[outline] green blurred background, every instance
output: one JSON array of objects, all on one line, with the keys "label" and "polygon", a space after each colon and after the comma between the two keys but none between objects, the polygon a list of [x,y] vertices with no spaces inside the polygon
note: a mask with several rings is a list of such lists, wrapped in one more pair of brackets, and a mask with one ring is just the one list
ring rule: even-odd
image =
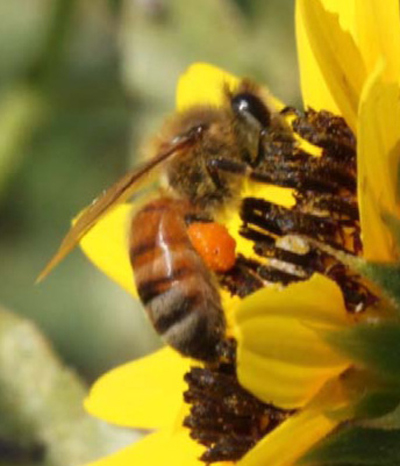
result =
[{"label": "green blurred background", "polygon": [[35,277],[54,252],[74,215],[100,192],[134,164],[138,148],[158,127],[164,115],[173,111],[175,86],[178,76],[194,61],[207,61],[239,75],[245,75],[267,84],[273,93],[290,105],[300,104],[293,21],[293,0],[124,0],[0,0],[0,306],[34,320],[67,364],[75,368],[89,382],[113,366],[149,351],[159,344],[143,313],[128,295],[94,268],[79,252],[75,252],[42,284],[34,286]]}]

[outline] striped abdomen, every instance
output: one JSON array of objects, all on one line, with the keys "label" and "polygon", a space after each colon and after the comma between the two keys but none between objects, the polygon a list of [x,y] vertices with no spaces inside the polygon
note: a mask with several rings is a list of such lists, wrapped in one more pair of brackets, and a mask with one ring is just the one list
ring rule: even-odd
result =
[{"label": "striped abdomen", "polygon": [[167,343],[185,355],[202,360],[213,360],[216,356],[216,347],[225,334],[225,320],[218,291],[215,287],[213,277],[200,257],[194,249],[189,239],[184,218],[185,210],[183,202],[167,198],[161,198],[149,203],[134,216],[131,224],[130,247],[130,258],[139,295],[157,332],[164,338]]}]

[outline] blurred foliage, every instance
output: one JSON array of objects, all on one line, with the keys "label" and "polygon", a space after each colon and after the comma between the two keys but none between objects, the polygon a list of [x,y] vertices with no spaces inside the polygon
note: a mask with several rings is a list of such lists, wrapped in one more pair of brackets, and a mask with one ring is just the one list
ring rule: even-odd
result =
[{"label": "blurred foliage", "polygon": [[35,320],[65,360],[89,380],[115,365],[149,351],[159,343],[138,305],[91,266],[79,253],[75,253],[40,286],[34,286],[35,278],[56,248],[72,217],[135,162],[139,146],[157,127],[165,114],[173,111],[175,84],[180,73],[194,61],[206,61],[223,67],[235,73],[252,77],[269,86],[272,92],[290,105],[300,105],[293,25],[293,0],[204,0],[197,2],[182,0],[20,0],[14,1],[0,0],[0,231],[0,303],[16,312]]},{"label": "blurred foliage", "polygon": [[34,325],[25,319],[17,317],[0,307],[0,465],[22,464],[26,466],[35,464],[39,466],[76,466],[111,453],[132,442],[139,434],[115,428],[91,417],[83,410],[83,401],[87,389],[72,370],[66,369],[47,342]]}]

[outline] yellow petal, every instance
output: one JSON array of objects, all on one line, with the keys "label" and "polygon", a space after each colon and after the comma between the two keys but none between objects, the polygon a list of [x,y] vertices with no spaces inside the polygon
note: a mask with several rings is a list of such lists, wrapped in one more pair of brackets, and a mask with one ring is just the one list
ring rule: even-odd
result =
[{"label": "yellow petal", "polygon": [[[226,96],[223,89],[226,87],[233,93],[239,87],[241,79],[215,66],[205,63],[195,63],[188,68],[185,73],[181,75],[178,83],[176,97],[176,107],[178,111],[184,111],[198,105],[207,105],[217,107],[226,105]],[[285,106],[280,100],[273,95],[264,87],[261,91],[262,96],[266,101],[269,107],[276,111],[282,110]]]},{"label": "yellow petal", "polygon": [[262,465],[275,466],[293,466],[300,457],[304,455],[314,444],[323,438],[335,428],[338,422],[328,418],[322,413],[318,411],[305,409],[299,413],[289,418],[271,433],[261,440],[239,463],[240,466],[258,466]]},{"label": "yellow petal", "polygon": [[321,388],[327,380],[342,372],[349,364],[348,360],[331,349],[317,333],[316,327],[340,328],[348,323],[341,293],[336,284],[322,276],[314,275],[310,280],[289,286],[283,290],[273,289],[263,289],[244,300],[237,310],[235,332],[238,343],[238,377],[242,385],[255,395],[264,401],[288,409],[304,406]]},{"label": "yellow petal", "polygon": [[373,70],[380,59],[384,57],[387,62],[387,67],[385,71],[385,76],[390,79],[396,79],[400,74],[400,36],[399,3],[397,0],[385,0],[384,7],[382,7],[382,3],[375,0],[320,0],[327,11],[338,14],[341,27],[346,31],[350,32],[360,51],[369,74]]},{"label": "yellow petal", "polygon": [[202,105],[221,106],[225,104],[224,85],[233,91],[239,86],[240,80],[233,75],[215,66],[205,63],[195,63],[187,69],[185,73],[179,79],[177,90],[176,102],[178,111],[182,111],[197,105]]},{"label": "yellow petal", "polygon": [[81,248],[88,257],[98,268],[132,295],[137,296],[136,288],[135,288],[132,269],[129,258],[128,247],[128,228],[132,213],[132,204],[123,204],[118,206],[98,222],[80,242]]},{"label": "yellow petal", "polygon": [[328,11],[337,15],[341,26],[344,30],[349,32],[353,37],[355,36],[356,24],[357,19],[356,16],[356,0],[320,0],[323,7]]},{"label": "yellow petal", "polygon": [[362,94],[359,119],[358,140],[359,202],[364,248],[364,257],[370,261],[395,261],[396,257],[394,241],[382,218],[387,213],[398,217],[399,211],[397,192],[400,145],[400,85],[396,82],[389,83],[384,81],[385,69],[382,61],[369,79]]},{"label": "yellow petal", "polygon": [[249,313],[254,317],[258,316],[271,315],[293,318],[303,321],[307,320],[312,321],[335,325],[342,325],[348,323],[348,317],[344,306],[342,294],[337,285],[331,280],[319,274],[314,274],[309,280],[293,284],[283,289],[273,288],[264,288],[243,300],[242,305],[236,316],[238,324],[243,320],[249,317]]},{"label": "yellow petal", "polygon": [[352,129],[356,130],[357,112],[362,87],[366,77],[365,66],[361,55],[351,34],[342,28],[337,15],[329,12],[322,6],[320,0],[298,0],[296,15],[300,69],[303,96],[305,105],[313,107],[317,110],[326,109],[342,115]]},{"label": "yellow petal", "polygon": [[[286,409],[294,409],[302,407],[317,394],[327,381],[343,372],[349,363],[340,365],[323,368],[307,367],[288,363],[265,357],[243,349],[238,352],[238,377],[241,384],[258,398],[267,403]],[[311,345],[310,352],[315,349]],[[284,338],[290,338],[286,334]]]},{"label": "yellow petal", "polygon": [[[283,362],[293,366],[293,367],[320,368],[335,366],[343,364],[343,359],[340,357],[328,347],[321,344],[319,337],[315,334],[314,330],[306,325],[306,320],[299,320],[282,316],[265,315],[257,318],[247,317],[240,325],[240,331],[243,337],[247,339],[245,346],[246,350],[260,355],[264,358],[268,358],[279,363]],[[289,328],[291,333],[291,337],[282,343],[282,337],[287,336]],[[267,335],[269,338],[262,338],[261,334]]]},{"label": "yellow petal", "polygon": [[299,65],[300,81],[304,107],[306,108],[310,107],[317,110],[325,109],[330,111],[335,114],[339,114],[339,109],[324,79],[312,49],[310,43],[305,27],[303,14],[299,7],[299,1],[296,2],[296,40]]},{"label": "yellow petal", "polygon": [[170,348],[165,348],[151,355],[130,363],[121,366],[109,372],[100,378],[93,386],[88,397],[85,401],[85,407],[88,412],[107,421],[118,425],[141,428],[157,428],[172,425],[183,404],[183,392],[187,387],[183,379],[185,373],[188,372],[191,361],[184,358]]},{"label": "yellow petal", "polygon": [[398,0],[385,0],[384,4],[375,0],[353,0],[355,3],[355,32],[357,37],[357,41],[367,67],[372,72],[380,58],[384,57],[387,63],[385,74],[386,78],[394,80],[398,79],[400,75],[400,35],[399,4]]},{"label": "yellow petal", "polygon": [[182,428],[177,431],[165,430],[149,435],[144,439],[117,453],[86,466],[172,466],[204,466],[204,463],[197,459],[205,449],[190,438],[187,431]]},{"label": "yellow petal", "polygon": [[[325,81],[317,60],[312,48],[310,42],[305,26],[305,18],[299,4],[299,0],[296,1],[296,39],[299,58],[301,86],[304,104],[307,108],[309,106],[315,109],[325,109],[337,114],[341,113],[339,108]],[[355,14],[355,9],[354,0],[321,0],[322,4],[327,11],[338,14],[340,25],[345,31],[349,31],[353,35],[355,24],[354,18]]]}]

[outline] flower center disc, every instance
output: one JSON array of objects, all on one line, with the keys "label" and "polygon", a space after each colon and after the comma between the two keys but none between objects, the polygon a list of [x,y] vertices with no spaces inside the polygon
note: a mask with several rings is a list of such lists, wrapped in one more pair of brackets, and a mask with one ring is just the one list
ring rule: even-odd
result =
[{"label": "flower center disc", "polygon": [[[316,271],[336,282],[342,292],[346,308],[349,313],[360,313],[377,300],[360,277],[339,260],[334,252],[343,252],[355,256],[362,254],[357,193],[356,140],[344,119],[325,111],[317,112],[309,110],[304,113],[288,108],[281,112],[292,127],[292,135],[267,130],[263,145],[263,157],[261,163],[250,176],[255,181],[293,189],[295,194],[295,205],[287,208],[261,198],[249,197],[243,199],[240,214],[241,222],[240,235],[253,242],[254,258],[237,255],[235,264],[229,271],[217,274],[221,287],[242,298],[263,287],[276,283],[282,286],[309,279]],[[221,346],[219,362],[202,368],[192,368],[185,378],[189,387],[184,395],[185,401],[192,406],[183,424],[191,430],[191,437],[207,447],[201,458],[206,464],[221,461],[237,461],[263,437],[295,412],[282,410],[262,402],[241,387],[236,377],[235,341],[227,340]],[[310,147],[320,154],[311,153]]]}]

